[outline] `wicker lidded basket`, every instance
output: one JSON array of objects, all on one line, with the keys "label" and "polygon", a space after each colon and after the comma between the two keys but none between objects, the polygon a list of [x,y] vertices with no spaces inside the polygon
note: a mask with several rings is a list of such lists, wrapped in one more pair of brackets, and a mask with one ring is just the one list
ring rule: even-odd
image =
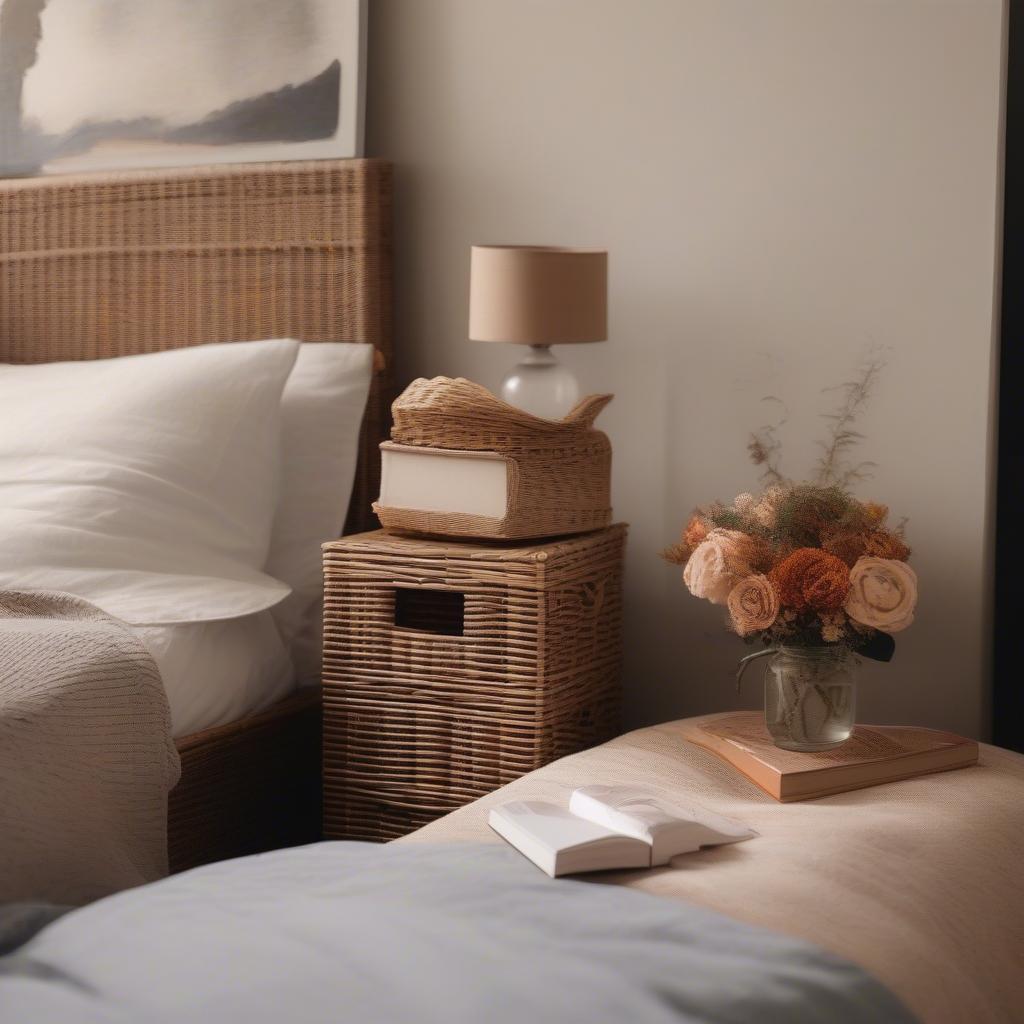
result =
[{"label": "wicker lidded basket", "polygon": [[[593,427],[594,420],[612,398],[611,394],[585,397],[563,420],[542,419],[505,403],[483,387],[464,378],[416,379],[393,404],[392,441],[382,443],[382,495],[373,507],[383,526],[393,532],[493,539],[523,539],[579,533],[609,526],[612,515],[610,496],[611,445],[606,435]],[[409,487],[411,478],[436,474],[438,479],[454,479],[440,460],[463,459],[456,478],[466,483],[489,470],[490,479],[502,479],[501,490],[458,507],[472,487]],[[410,471],[410,457],[422,462],[421,473]],[[495,477],[495,462],[505,470]]]}]

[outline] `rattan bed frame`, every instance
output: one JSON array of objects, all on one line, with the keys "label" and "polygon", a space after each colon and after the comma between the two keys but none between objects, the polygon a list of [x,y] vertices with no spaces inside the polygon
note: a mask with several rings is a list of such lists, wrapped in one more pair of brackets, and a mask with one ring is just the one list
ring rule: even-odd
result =
[{"label": "rattan bed frame", "polygon": [[[359,465],[345,532],[373,527],[370,504],[379,491],[379,442],[385,434],[391,389],[390,278],[390,166],[374,159],[212,167],[0,181],[0,362],[26,363],[97,358],[215,342],[291,336],[306,341],[346,340],[374,345],[380,357],[362,430]],[[179,739],[183,777],[169,799],[169,839],[172,870],[316,838],[319,834],[320,734],[319,692],[303,692],[256,716]]]}]

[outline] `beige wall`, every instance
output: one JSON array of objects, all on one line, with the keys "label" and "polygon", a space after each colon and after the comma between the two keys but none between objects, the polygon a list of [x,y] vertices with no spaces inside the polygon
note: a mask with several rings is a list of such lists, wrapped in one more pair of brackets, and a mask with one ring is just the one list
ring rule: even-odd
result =
[{"label": "beige wall", "polygon": [[[627,719],[630,725],[739,705],[730,681],[735,662],[748,649],[722,628],[722,611],[687,595],[676,571],[656,557],[696,503],[754,488],[758,478],[744,455],[749,430],[766,421],[765,395],[787,402],[786,463],[792,475],[807,473],[831,398],[821,391],[848,378],[871,345],[884,350],[889,363],[865,422],[864,456],[880,463],[873,481],[860,490],[907,516],[922,593],[918,623],[900,638],[895,662],[864,672],[861,720],[919,722],[977,734],[985,731],[988,624],[987,490],[996,224],[1002,10],[996,0],[372,0],[370,25],[368,151],[397,163],[397,338],[402,376],[460,374],[496,387],[514,351],[465,341],[469,243],[507,241],[608,246],[611,256],[611,341],[564,352],[589,391],[612,390],[618,396],[601,421],[615,444],[615,513],[632,524],[627,574]],[[753,684],[740,702],[754,707],[761,698]]]}]

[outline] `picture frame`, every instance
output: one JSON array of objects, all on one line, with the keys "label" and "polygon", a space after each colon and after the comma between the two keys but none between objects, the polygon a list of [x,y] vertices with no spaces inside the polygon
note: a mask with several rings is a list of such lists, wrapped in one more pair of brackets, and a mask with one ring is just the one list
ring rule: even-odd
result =
[{"label": "picture frame", "polygon": [[0,177],[230,163],[358,157],[363,154],[367,0],[202,0],[87,0],[0,0]]}]

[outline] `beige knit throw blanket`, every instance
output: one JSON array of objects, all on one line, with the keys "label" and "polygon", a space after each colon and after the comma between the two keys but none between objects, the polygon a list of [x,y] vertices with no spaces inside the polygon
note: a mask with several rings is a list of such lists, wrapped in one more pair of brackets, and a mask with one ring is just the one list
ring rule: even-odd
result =
[{"label": "beige knit throw blanket", "polygon": [[167,795],[180,776],[180,762],[171,736],[168,704],[158,670],[148,652],[121,622],[76,597],[59,593],[0,591],[0,902],[34,900],[78,904],[167,874]]}]

